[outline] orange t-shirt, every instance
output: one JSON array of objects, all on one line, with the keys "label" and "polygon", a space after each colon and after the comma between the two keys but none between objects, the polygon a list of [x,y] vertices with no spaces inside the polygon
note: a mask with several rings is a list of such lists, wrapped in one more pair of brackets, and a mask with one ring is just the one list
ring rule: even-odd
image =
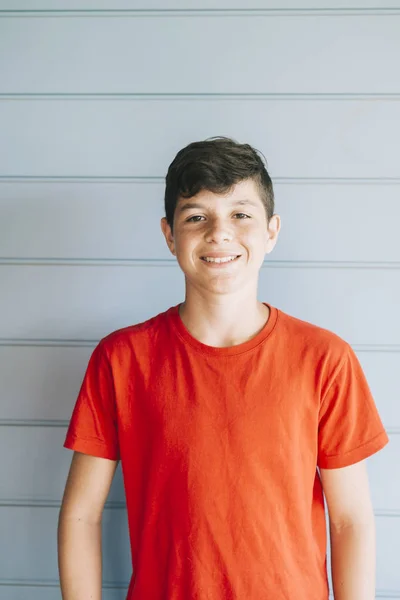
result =
[{"label": "orange t-shirt", "polygon": [[360,364],[350,345],[332,332],[296,318],[266,303],[271,312],[266,325],[255,337],[239,345],[219,348],[206,345],[192,336],[181,321],[177,305],[144,322],[115,331],[101,340],[92,354],[71,419],[64,446],[83,453],[121,461],[126,498],[133,572],[126,600],[268,600],[272,598],[304,600],[328,600],[326,557],[326,528],[322,487],[317,468],[339,468],[358,462],[379,450],[389,442]]}]

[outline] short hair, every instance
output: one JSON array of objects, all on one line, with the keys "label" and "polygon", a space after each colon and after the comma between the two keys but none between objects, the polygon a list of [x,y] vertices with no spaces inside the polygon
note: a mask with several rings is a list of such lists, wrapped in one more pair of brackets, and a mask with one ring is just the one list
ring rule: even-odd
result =
[{"label": "short hair", "polygon": [[262,153],[246,143],[242,144],[231,138],[221,136],[217,136],[201,141],[192,142],[178,152],[169,167],[165,179],[166,183],[164,201],[166,219],[172,230],[175,211],[177,203],[180,198],[191,198],[202,190],[208,190],[214,193],[227,193],[238,182],[249,179],[254,180],[257,185],[261,200],[266,210],[267,222],[274,215],[274,195],[272,182],[266,167],[266,159]]}]

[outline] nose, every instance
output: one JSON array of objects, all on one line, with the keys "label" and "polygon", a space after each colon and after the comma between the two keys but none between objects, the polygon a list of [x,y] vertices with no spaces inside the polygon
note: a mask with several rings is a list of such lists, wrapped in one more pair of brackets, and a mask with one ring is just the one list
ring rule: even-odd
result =
[{"label": "nose", "polygon": [[208,242],[220,243],[224,241],[231,241],[233,236],[232,231],[232,226],[228,224],[225,220],[216,218],[209,221],[209,226],[207,229],[205,240]]}]

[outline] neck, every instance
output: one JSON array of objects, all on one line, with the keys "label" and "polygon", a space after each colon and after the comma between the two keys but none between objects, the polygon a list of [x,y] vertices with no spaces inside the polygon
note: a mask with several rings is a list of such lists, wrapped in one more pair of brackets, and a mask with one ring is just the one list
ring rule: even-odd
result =
[{"label": "neck", "polygon": [[205,344],[218,347],[227,347],[246,342],[258,334],[265,325],[269,317],[269,310],[267,306],[255,298],[238,299],[234,300],[231,298],[227,301],[206,301],[200,298],[190,298],[186,296],[185,301],[180,305],[179,314],[183,323],[193,337]]}]

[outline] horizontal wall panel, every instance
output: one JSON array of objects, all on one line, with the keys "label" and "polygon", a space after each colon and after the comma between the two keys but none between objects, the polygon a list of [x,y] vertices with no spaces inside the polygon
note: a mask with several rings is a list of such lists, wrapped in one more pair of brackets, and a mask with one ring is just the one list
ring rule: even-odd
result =
[{"label": "horizontal wall panel", "polygon": [[[163,182],[53,182],[4,182],[0,186],[0,211],[4,228],[0,237],[0,258],[101,259],[172,259],[160,227],[160,220],[164,213],[164,196],[165,186]],[[397,214],[400,185],[391,184],[287,184],[278,182],[274,184],[275,198],[275,212],[281,215],[282,225],[279,241],[270,258],[274,260],[305,261],[317,259],[323,261],[400,261]],[[379,215],[383,217],[385,222],[383,227]]]},{"label": "horizontal wall panel", "polygon": [[400,404],[398,400],[400,397],[400,378],[397,376],[400,371],[400,352],[386,352],[372,351],[366,352],[358,351],[357,354],[363,369],[367,377],[369,385],[376,402],[379,407],[380,413],[386,427],[393,428],[400,428]]},{"label": "horizontal wall panel", "polygon": [[391,435],[388,445],[380,451],[369,458],[367,462],[370,481],[371,495],[374,507],[385,510],[393,511],[397,511],[399,523],[400,521],[400,480],[398,476],[399,470],[400,444],[400,435]]},{"label": "horizontal wall panel", "polygon": [[[55,579],[57,575],[56,539],[55,529],[57,524],[58,510],[50,508],[10,508],[6,510],[0,508],[0,530],[8,535],[8,550],[0,565],[0,578],[16,578]],[[126,513],[119,511],[105,511],[103,529],[103,581],[127,581],[131,573],[130,557]],[[397,567],[400,550],[400,519],[377,517],[377,587],[383,589],[383,584],[390,589],[400,589],[400,573]]]},{"label": "horizontal wall panel", "polygon": [[400,590],[400,571],[398,567],[398,558],[400,555],[400,518],[377,517],[376,522],[376,587],[379,589],[386,588],[384,589]]},{"label": "horizontal wall panel", "polygon": [[[0,266],[0,273],[3,289],[0,298],[0,314],[8,317],[0,322],[0,338],[97,339],[115,329],[143,321],[184,299],[184,276],[178,266],[146,265],[131,267],[83,266]],[[397,316],[400,303],[400,270],[324,268],[285,268],[267,267],[261,269],[258,296],[292,315],[332,330],[352,344],[398,344],[400,339],[400,321]],[[383,312],[387,319],[380,318]]]},{"label": "horizontal wall panel", "polygon": [[[0,501],[36,502],[41,501],[53,503],[61,500],[73,454],[70,449],[63,448],[66,434],[66,427],[26,427],[10,426],[1,428],[0,447],[3,456],[13,455],[12,465],[8,460],[0,461]],[[115,473],[108,498],[112,502],[125,502],[123,486],[121,465],[119,464]],[[69,399],[68,406],[71,414],[74,402]]]},{"label": "horizontal wall panel", "polygon": [[[130,19],[125,16],[75,17],[17,18],[4,16],[0,21],[0,93],[46,92],[51,93],[73,92],[196,93],[281,92],[314,93],[335,92],[400,93],[400,80],[394,76],[398,63],[398,38],[400,15],[382,15],[373,19],[364,15],[338,16],[333,19],[322,16],[247,16],[215,16],[199,14],[195,17],[191,15],[161,17],[145,16]],[[14,40],[24,40],[24,44],[16,44]]]},{"label": "horizontal wall panel", "polygon": [[[5,599],[10,600],[60,600],[60,592],[58,588],[54,587],[31,587],[24,585],[18,587],[3,585],[0,580],[0,592],[3,593]],[[126,589],[113,589],[105,588],[102,592],[102,600],[126,600],[127,586]],[[400,592],[389,592],[385,593],[377,590],[376,599],[379,600],[393,600],[393,598],[400,598]]]},{"label": "horizontal wall panel", "polygon": [[[0,419],[19,420],[69,420],[93,347],[0,346]],[[384,424],[389,428],[400,428],[400,404],[397,400],[400,396],[400,380],[398,376],[400,369],[400,352],[368,352],[358,351],[357,354],[367,378]]]},{"label": "horizontal wall panel", "polygon": [[[67,427],[30,427],[14,426],[1,428],[0,447],[3,456],[11,455],[14,457],[12,471],[8,461],[0,461],[0,500],[14,500],[19,502],[40,501],[56,502],[61,500],[73,452],[63,447]],[[392,475],[398,471],[398,459],[400,451],[400,435],[391,434],[389,444],[376,454],[368,458],[367,462],[371,481],[371,486],[374,509],[378,511],[398,511],[400,517],[400,487],[398,478]],[[113,502],[125,502],[121,465],[119,464],[116,471],[108,499]],[[68,403],[72,413],[74,400],[70,399]]]},{"label": "horizontal wall panel", "polygon": [[[48,507],[0,507],[0,530],[2,539],[7,539],[7,552],[3,553],[0,565],[0,579],[15,579],[56,580],[58,576],[57,559],[57,525],[59,509]],[[103,520],[103,581],[112,581],[121,582],[128,581],[131,573],[131,556],[129,544],[127,519],[125,510],[104,511]]]},{"label": "horizontal wall panel", "polygon": [[178,303],[184,296],[184,278],[178,267],[146,266],[137,267],[99,267],[55,266],[29,267],[0,266],[0,277],[5,287],[0,296],[0,314],[7,315],[7,319],[0,321],[0,338],[39,338],[98,339],[112,330],[142,321],[172,305]]},{"label": "horizontal wall panel", "polygon": [[[5,599],[10,600],[60,600],[60,590],[54,586],[48,588],[36,586],[37,587],[31,587],[24,585],[18,587],[3,585],[0,580],[0,592],[3,593]],[[126,600],[127,586],[126,589],[103,589],[102,594],[102,600]],[[376,598],[378,600],[393,600],[393,598],[400,598],[400,592],[387,592],[386,594],[383,592],[377,591]]]},{"label": "horizontal wall panel", "polygon": [[[115,9],[136,10],[172,10],[181,9],[185,10],[208,9],[249,9],[245,0],[202,0],[201,5],[195,0],[119,0],[117,6],[114,0],[85,0],[84,10],[111,10]],[[309,1],[305,4],[304,0],[252,0],[250,9],[298,9],[307,12],[308,9],[326,9],[330,10],[341,9],[377,9],[377,0],[318,0]],[[8,10],[12,11],[23,10],[82,10],[82,0],[0,0],[0,10]],[[389,8],[399,8],[398,0],[385,0],[384,7]]]},{"label": "horizontal wall panel", "polygon": [[0,175],[27,176],[165,176],[169,165],[178,151],[190,142],[220,135],[231,136],[242,142],[248,142],[263,152],[267,159],[272,178],[277,177],[339,177],[360,178],[399,177],[397,155],[400,136],[400,102],[393,100],[289,100],[205,98],[181,99],[151,99],[56,99],[0,100]]},{"label": "horizontal wall panel", "polygon": [[[35,580],[34,587],[31,587],[24,582],[21,581],[20,585],[4,585],[0,579],[0,597],[6,600],[61,600],[61,593],[58,585],[47,587],[38,585]],[[102,590],[102,600],[126,600],[127,587],[126,585],[126,589],[110,589],[106,588]],[[8,577],[6,581],[10,581]]]},{"label": "horizontal wall panel", "polygon": [[94,344],[93,347],[0,346],[0,419],[21,419],[50,420],[69,419],[71,415],[72,403],[77,396]]}]

